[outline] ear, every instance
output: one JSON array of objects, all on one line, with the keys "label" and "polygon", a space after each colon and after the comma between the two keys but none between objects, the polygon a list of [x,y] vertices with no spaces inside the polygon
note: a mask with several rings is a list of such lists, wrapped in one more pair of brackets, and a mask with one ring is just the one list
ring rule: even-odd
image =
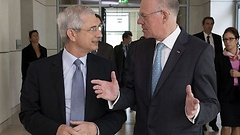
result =
[{"label": "ear", "polygon": [[167,11],[163,11],[162,14],[163,14],[162,19],[163,17],[163,22],[166,22],[169,18],[170,13]]},{"label": "ear", "polygon": [[76,36],[77,36],[75,31],[72,29],[68,29],[67,31],[67,35],[69,38],[69,40],[74,41],[76,41]]}]

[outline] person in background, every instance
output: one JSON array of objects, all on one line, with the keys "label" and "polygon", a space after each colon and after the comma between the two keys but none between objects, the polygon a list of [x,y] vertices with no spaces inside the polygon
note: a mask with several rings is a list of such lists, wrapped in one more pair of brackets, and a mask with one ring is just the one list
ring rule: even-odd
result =
[{"label": "person in background", "polygon": [[118,45],[114,47],[114,54],[116,66],[116,72],[119,85],[121,88],[124,85],[125,81],[124,77],[123,73],[124,75],[125,62],[128,52],[128,47],[132,40],[132,32],[130,31],[125,31],[122,35],[122,42]]},{"label": "person in background", "polygon": [[240,81],[240,54],[238,46],[239,44],[239,34],[237,29],[233,27],[228,27],[230,28],[225,29],[223,36],[223,40],[225,48],[223,52],[223,53],[218,54],[215,59],[216,65],[218,93],[218,98],[220,103],[221,111],[220,110],[221,124],[222,128],[221,131],[221,135],[240,135]]},{"label": "person in background", "polygon": [[[99,40],[98,49],[92,52],[95,53],[97,55],[110,60],[115,64],[114,60],[115,62],[114,53],[113,46],[107,43],[100,41]],[[101,17],[97,14],[94,15],[101,21],[102,24],[102,21]]]},{"label": "person in background", "polygon": [[112,79],[110,75],[113,68],[112,62],[108,60],[90,53],[89,52],[98,49],[98,42],[102,36],[101,29],[101,22],[95,15],[94,11],[88,7],[80,5],[66,7],[58,16],[57,23],[61,38],[64,44],[64,49],[57,54],[47,58],[32,63],[29,67],[28,73],[22,90],[20,99],[21,107],[21,111],[19,115],[20,121],[28,132],[34,135],[114,135],[119,131],[126,120],[126,114],[124,110],[116,110],[118,111],[109,110],[107,101],[102,99],[97,99],[93,89],[93,85],[89,81],[93,79],[99,79],[108,80]]},{"label": "person in background", "polygon": [[33,30],[29,32],[29,38],[30,44],[23,49],[22,50],[22,62],[21,66],[22,76],[22,83],[24,83],[27,73],[27,70],[31,62],[35,61],[42,58],[47,57],[47,49],[39,44],[39,34],[37,30]]},{"label": "person in background", "polygon": [[[209,17],[205,17],[202,22],[203,30],[202,32],[195,34],[193,35],[208,43],[214,48],[214,55],[219,54],[217,53],[222,53],[223,49],[221,37],[220,35],[213,33],[212,34],[212,30],[214,25],[214,20],[213,18],[208,16]],[[219,127],[218,129],[216,122],[217,122],[217,117],[216,117],[211,121],[209,122],[209,126],[215,131],[219,131]],[[205,131],[207,130],[206,125],[204,125],[203,128]]]},{"label": "person in background", "polygon": [[139,41],[135,46],[133,60],[130,69],[127,83],[120,90],[116,76],[114,71],[111,75],[111,81],[106,81],[99,79],[95,79],[91,81],[94,85],[93,88],[99,99],[103,98],[109,101],[109,107],[113,110],[123,109],[135,104],[137,105],[136,116],[136,120],[134,130],[134,135],[202,135],[202,126],[216,117],[220,109],[216,91],[216,75],[215,71],[213,49],[210,45],[187,33],[176,23],[179,10],[179,4],[178,0],[141,0],[138,22],[142,27],[145,39]]}]

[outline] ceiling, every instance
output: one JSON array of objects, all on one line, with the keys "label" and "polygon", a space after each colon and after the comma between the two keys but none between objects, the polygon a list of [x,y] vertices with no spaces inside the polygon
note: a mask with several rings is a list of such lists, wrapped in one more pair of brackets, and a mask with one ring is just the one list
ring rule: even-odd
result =
[{"label": "ceiling", "polygon": [[[119,4],[119,0],[101,0],[102,4],[102,7],[139,7],[140,1],[142,0],[128,0],[128,4]],[[91,5],[97,5],[99,4],[99,0],[81,0],[82,4]]]}]

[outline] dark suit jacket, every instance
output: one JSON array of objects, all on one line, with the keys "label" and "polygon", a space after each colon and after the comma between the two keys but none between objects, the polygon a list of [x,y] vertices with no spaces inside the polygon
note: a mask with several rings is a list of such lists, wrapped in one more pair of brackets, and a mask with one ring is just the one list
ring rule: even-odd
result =
[{"label": "dark suit jacket", "polygon": [[[219,111],[219,103],[216,94],[216,76],[214,66],[214,60],[212,52],[213,50],[211,46],[195,37],[188,34],[183,30],[182,30],[173,47],[164,68],[153,96],[150,95],[151,87],[152,65],[155,45],[156,43],[155,39],[144,39],[139,41],[134,50],[133,60],[130,68],[127,85],[120,90],[121,94],[117,103],[115,104],[114,109],[126,108],[136,103],[137,107],[136,116],[136,121],[134,131],[134,135],[202,135],[202,125],[210,121],[215,118]],[[191,123],[187,118],[185,114],[186,87],[189,83],[192,87],[192,91],[195,97],[200,100],[200,111],[195,121],[195,124]]]},{"label": "dark suit jacket", "polygon": [[21,66],[22,73],[22,77],[23,83],[26,77],[27,71],[27,70],[30,64],[30,63],[34,61],[42,58],[47,57],[47,49],[39,44],[41,54],[39,58],[37,58],[36,54],[32,46],[32,44],[30,44],[22,50],[22,68]]},{"label": "dark suit jacket", "polygon": [[[214,44],[215,54],[222,53],[223,51],[222,40],[221,36],[216,34],[212,33]],[[192,36],[195,36],[203,40],[204,42],[205,40],[204,33],[203,32],[197,33]]]},{"label": "dark suit jacket", "polygon": [[[230,77],[230,70],[233,69],[231,64],[230,61],[229,57],[225,56],[221,53],[221,54],[216,55],[215,60],[216,66],[217,78],[218,94],[218,98],[220,102],[227,102],[236,101],[240,101],[240,87],[237,91],[234,87],[234,79],[231,75]],[[240,83],[240,78],[238,78],[238,82]]]},{"label": "dark suit jacket", "polygon": [[[62,51],[56,55],[50,57],[45,59],[42,59],[31,64],[29,68],[27,77],[22,91],[20,100],[21,102],[21,111],[19,115],[20,119],[27,131],[34,135],[55,135],[58,128],[61,124],[65,124],[66,122],[65,100],[63,72],[62,55]],[[93,79],[97,79],[110,80],[110,74],[112,70],[111,62],[100,57],[92,54],[88,54],[87,60],[86,93],[85,116],[85,121],[94,122],[98,127],[100,131],[101,135],[113,135],[119,130],[126,119],[126,115],[123,110],[117,111],[113,111],[108,109],[108,104],[106,100],[101,99],[97,99],[93,89],[93,84],[89,83]]]},{"label": "dark suit jacket", "polygon": [[123,77],[124,70],[125,58],[123,47],[123,46],[122,42],[121,44],[114,47],[114,54],[116,66],[116,73],[118,82],[120,87],[122,87],[124,82]]},{"label": "dark suit jacket", "polygon": [[114,56],[114,52],[113,48],[110,44],[103,42],[99,42],[98,48],[97,55],[110,60],[114,62],[115,61]]}]

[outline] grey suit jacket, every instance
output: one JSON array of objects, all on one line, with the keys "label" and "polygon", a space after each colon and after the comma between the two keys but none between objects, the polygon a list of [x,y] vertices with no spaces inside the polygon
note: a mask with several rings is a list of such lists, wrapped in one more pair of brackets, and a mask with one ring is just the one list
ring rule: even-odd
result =
[{"label": "grey suit jacket", "polygon": [[[36,62],[34,62],[30,65],[24,86],[22,90],[20,101],[21,101],[21,111],[19,115],[20,119],[27,131],[34,135],[55,135],[59,126],[66,123],[65,99],[64,86],[63,68],[62,61],[62,50],[61,52],[51,57],[42,59]],[[87,59],[86,91],[85,114],[85,121],[94,122],[98,127],[100,131],[100,134],[107,135],[113,135],[119,130],[126,119],[126,115],[124,110],[116,111],[109,110],[107,101],[102,99],[97,99],[93,89],[93,84],[89,83],[93,79],[97,79],[110,80],[110,74],[112,70],[112,66],[111,62],[98,56],[92,54],[88,54]]]},{"label": "grey suit jacket", "polygon": [[[171,51],[160,78],[153,96],[150,93],[151,84],[152,64],[154,53],[154,48],[156,43],[155,39],[147,39],[141,40],[135,45],[134,56],[131,57],[132,61],[129,69],[126,86],[120,89],[120,97],[114,109],[121,109],[136,104],[137,108],[136,115],[136,121],[134,131],[134,135],[202,135],[202,125],[214,119],[219,111],[219,103],[216,94],[216,76],[214,66],[214,57],[211,52],[213,51],[211,46],[199,39],[186,33],[184,30],[182,30]],[[186,87],[189,83],[192,87],[192,91],[195,97],[200,100],[200,111],[196,119],[194,124],[188,120],[185,114]]]}]

